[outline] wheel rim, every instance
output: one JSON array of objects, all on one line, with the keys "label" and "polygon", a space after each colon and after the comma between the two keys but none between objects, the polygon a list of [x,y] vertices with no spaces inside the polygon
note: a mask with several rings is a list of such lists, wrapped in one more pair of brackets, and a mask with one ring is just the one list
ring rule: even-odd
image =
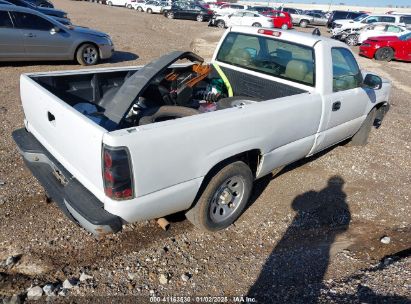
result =
[{"label": "wheel rim", "polygon": [[287,30],[288,28],[289,27],[285,24],[283,24],[281,28],[284,30]]},{"label": "wheel rim", "polygon": [[96,62],[97,60],[98,54],[96,49],[92,47],[87,47],[83,52],[83,57],[84,61],[88,64],[92,64]]},{"label": "wheel rim", "polygon": [[217,23],[217,27],[222,28],[224,28],[224,24],[225,26],[224,22],[221,22],[221,21]]},{"label": "wheel rim", "polygon": [[173,13],[169,13],[167,14],[168,18],[172,19],[173,17]]},{"label": "wheel rim", "polygon": [[385,60],[389,58],[390,54],[390,50],[385,48],[380,51],[381,53],[381,58]]},{"label": "wheel rim", "polygon": [[357,41],[356,37],[352,36],[349,36],[347,39],[347,44],[351,46],[353,46],[357,44]]},{"label": "wheel rim", "polygon": [[136,9],[140,12],[143,10],[141,9],[143,8],[139,7]]},{"label": "wheel rim", "polygon": [[239,207],[243,199],[245,191],[245,179],[241,176],[237,175],[232,177],[228,179],[222,184],[220,186],[212,197],[210,207],[209,213],[210,217],[213,222],[218,223],[222,222],[229,218]]},{"label": "wheel rim", "polygon": [[200,15],[197,16],[197,21],[201,22],[202,20],[203,22],[203,17]]},{"label": "wheel rim", "polygon": [[261,25],[257,23],[256,23],[251,26],[255,27],[261,27]]}]

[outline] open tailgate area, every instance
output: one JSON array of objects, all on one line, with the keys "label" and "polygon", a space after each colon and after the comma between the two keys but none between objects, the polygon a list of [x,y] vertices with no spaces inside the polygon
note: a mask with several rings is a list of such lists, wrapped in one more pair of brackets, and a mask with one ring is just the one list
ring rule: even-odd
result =
[{"label": "open tailgate area", "polygon": [[[104,201],[104,191],[103,187],[101,163],[102,144],[103,136],[106,130],[99,126],[51,93],[32,79],[34,75],[22,75],[20,82],[20,90],[22,103],[26,119],[26,127],[35,137],[75,178],[95,195],[99,200]],[[36,75],[35,77],[47,76],[47,73],[40,76]]]}]

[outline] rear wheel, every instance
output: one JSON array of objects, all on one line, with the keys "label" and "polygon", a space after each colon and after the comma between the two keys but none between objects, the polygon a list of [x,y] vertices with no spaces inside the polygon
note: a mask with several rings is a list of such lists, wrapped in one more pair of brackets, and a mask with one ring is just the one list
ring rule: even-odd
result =
[{"label": "rear wheel", "polygon": [[225,28],[225,22],[222,20],[218,20],[216,24],[217,27],[220,28]]},{"label": "rear wheel", "polygon": [[132,9],[133,8],[131,4],[128,4],[127,7],[128,9]]},{"label": "rear wheel", "polygon": [[346,44],[350,46],[354,46],[358,44],[358,35],[354,34],[352,34],[348,36],[345,40]]},{"label": "rear wheel", "polygon": [[299,24],[300,27],[305,28],[307,27],[309,23],[308,22],[307,20],[301,20]]},{"label": "rear wheel", "polygon": [[288,25],[287,24],[283,24],[281,27],[281,29],[286,30],[288,30]]},{"label": "rear wheel", "polygon": [[136,11],[143,12],[143,10],[141,6],[139,6],[136,8],[138,10]]},{"label": "rear wheel", "polygon": [[226,165],[216,172],[211,178],[192,209],[189,210],[186,214],[187,219],[194,225],[202,230],[211,231],[217,231],[228,227],[240,216],[247,204],[253,187],[253,175],[248,165],[241,161],[236,161]]},{"label": "rear wheel", "polygon": [[99,59],[99,51],[98,49],[95,45],[87,43],[79,47],[76,54],[76,58],[79,63],[79,64],[87,66],[97,64],[97,63]]},{"label": "rear wheel", "polygon": [[149,14],[153,14],[151,13],[153,12],[151,8],[149,8],[145,11]]},{"label": "rear wheel", "polygon": [[174,19],[174,14],[171,12],[167,12],[166,16],[168,17],[166,18],[173,19]]},{"label": "rear wheel", "polygon": [[390,61],[393,59],[394,55],[394,51],[392,48],[388,47],[385,47],[378,49],[375,54],[375,58],[376,60],[385,61]]},{"label": "rear wheel", "polygon": [[108,1],[107,4],[108,6],[112,6],[114,4],[110,1]]},{"label": "rear wheel", "polygon": [[261,24],[259,23],[255,23],[251,25],[254,27],[261,27]]},{"label": "rear wheel", "polygon": [[204,18],[203,15],[197,15],[196,20],[199,22],[203,22]]}]

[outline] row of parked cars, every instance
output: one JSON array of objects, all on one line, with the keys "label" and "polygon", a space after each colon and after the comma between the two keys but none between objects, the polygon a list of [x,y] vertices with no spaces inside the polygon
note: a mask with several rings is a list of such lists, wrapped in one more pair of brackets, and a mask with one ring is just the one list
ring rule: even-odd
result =
[{"label": "row of parked cars", "polygon": [[74,60],[83,65],[93,65],[97,63],[102,59],[107,59],[111,57],[114,52],[114,45],[109,35],[92,29],[72,25],[68,17],[66,12],[56,9],[49,1],[41,0],[0,0],[0,61],[27,61]]}]

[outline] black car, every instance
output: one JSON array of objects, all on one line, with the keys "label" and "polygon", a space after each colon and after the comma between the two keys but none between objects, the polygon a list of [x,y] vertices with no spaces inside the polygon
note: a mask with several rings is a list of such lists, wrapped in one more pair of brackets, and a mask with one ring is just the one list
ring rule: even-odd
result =
[{"label": "black car", "polygon": [[327,24],[327,28],[331,28],[332,26],[333,21],[343,19],[354,19],[359,16],[364,14],[364,13],[349,11],[333,11],[329,17]]},{"label": "black car", "polygon": [[164,14],[167,18],[172,19],[181,19],[196,20],[200,22],[205,21],[209,21],[213,15],[213,11],[198,4],[176,3],[172,5],[171,9],[167,10]]},{"label": "black car", "polygon": [[63,11],[57,9],[44,7],[36,6],[37,5],[31,3],[24,0],[5,0],[8,2],[17,6],[26,7],[50,16],[62,18],[67,18],[67,13]]}]

